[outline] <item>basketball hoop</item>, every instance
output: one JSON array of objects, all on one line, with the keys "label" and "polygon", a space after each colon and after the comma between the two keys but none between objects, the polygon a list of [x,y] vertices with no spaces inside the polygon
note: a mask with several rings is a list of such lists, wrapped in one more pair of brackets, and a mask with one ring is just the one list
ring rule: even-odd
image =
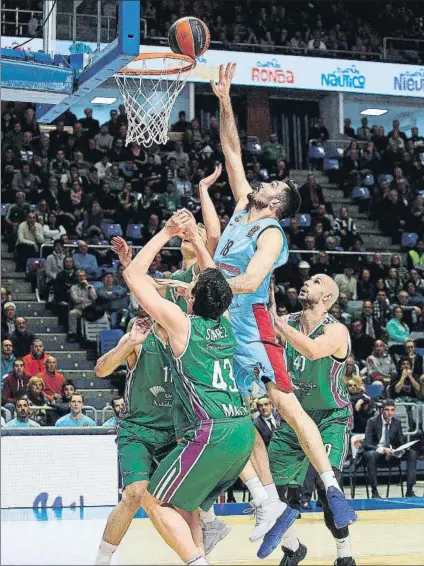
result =
[{"label": "basketball hoop", "polygon": [[172,53],[143,53],[138,56],[126,67],[120,70],[115,76],[119,88],[122,95],[128,121],[126,144],[133,142],[148,147],[154,144],[165,144],[168,140],[168,129],[170,115],[177,97],[183,88],[190,72],[196,65],[196,61],[189,56]]}]

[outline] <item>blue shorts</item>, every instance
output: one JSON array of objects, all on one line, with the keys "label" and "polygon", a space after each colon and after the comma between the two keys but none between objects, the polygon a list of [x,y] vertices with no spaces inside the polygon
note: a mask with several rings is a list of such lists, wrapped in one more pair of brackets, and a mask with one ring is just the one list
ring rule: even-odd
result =
[{"label": "blue shorts", "polygon": [[291,380],[285,365],[284,350],[281,345],[277,343],[271,315],[264,304],[256,304],[246,307],[230,309],[230,320],[237,344],[234,356],[234,375],[239,389],[244,399],[250,394],[254,380],[261,384],[265,384],[269,381],[274,382],[280,390],[287,393],[293,391]]}]

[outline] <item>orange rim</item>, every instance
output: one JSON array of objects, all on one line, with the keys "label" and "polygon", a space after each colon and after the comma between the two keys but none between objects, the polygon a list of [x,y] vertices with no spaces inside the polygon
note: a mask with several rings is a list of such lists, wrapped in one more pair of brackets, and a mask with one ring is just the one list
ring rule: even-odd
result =
[{"label": "orange rim", "polygon": [[168,69],[157,70],[137,69],[130,69],[125,67],[118,71],[117,75],[125,74],[126,75],[144,75],[153,76],[177,74],[183,72],[187,72],[193,69],[196,64],[196,60],[187,55],[172,53],[166,53],[162,52],[160,53],[143,53],[134,58],[132,62],[138,61],[158,59],[169,59],[182,61],[188,63],[183,67],[176,67]]}]

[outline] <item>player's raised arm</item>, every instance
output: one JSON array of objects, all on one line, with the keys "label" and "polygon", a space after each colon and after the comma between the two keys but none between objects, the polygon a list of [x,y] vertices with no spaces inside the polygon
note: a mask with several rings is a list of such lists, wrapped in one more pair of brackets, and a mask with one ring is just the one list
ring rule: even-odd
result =
[{"label": "player's raised arm", "polygon": [[247,203],[247,196],[252,190],[246,178],[242,161],[241,148],[230,97],[230,92],[231,82],[236,69],[236,63],[230,63],[225,66],[221,64],[219,74],[219,81],[217,85],[213,79],[211,82],[212,89],[219,100],[220,106],[220,137],[223,151],[225,156],[227,173],[228,173],[230,185],[236,202],[236,211],[245,207]]},{"label": "player's raised arm", "polygon": [[[184,219],[178,224],[172,217],[161,231],[149,241],[126,268],[123,273],[124,278],[130,289],[134,294],[138,302],[149,315],[167,331],[175,354],[179,355],[178,351],[183,351],[188,337],[189,325],[187,317],[179,307],[161,296],[147,275],[147,271],[154,258],[172,237],[182,233],[182,226]],[[120,240],[113,238],[112,243],[112,249],[119,254]]]},{"label": "player's raised arm", "polygon": [[196,221],[192,213],[185,209],[183,209],[175,214],[176,218],[185,217],[184,222],[184,228],[183,235],[185,239],[191,242],[195,251],[197,260],[198,269],[201,271],[207,268],[215,268],[216,266],[214,261],[208,249],[198,231]]},{"label": "player's raised arm", "polygon": [[127,360],[130,368],[134,366],[142,344],[150,333],[151,329],[151,322],[148,318],[144,321],[137,319],[133,325],[131,331],[123,336],[114,348],[99,358],[97,362],[94,370],[97,377],[107,377]]},{"label": "player's raised arm", "polygon": [[223,165],[219,164],[211,175],[201,180],[199,184],[199,191],[201,203],[201,207],[203,219],[207,235],[207,250],[213,258],[221,233],[220,221],[215,208],[209,194],[209,189],[217,180],[221,174]]},{"label": "player's raised arm", "polygon": [[257,250],[250,261],[245,273],[234,278],[227,280],[234,295],[235,294],[255,293],[267,275],[272,270],[280,255],[284,243],[282,233],[277,229],[273,228],[265,231],[259,238],[257,244]]},{"label": "player's raised arm", "polygon": [[[346,347],[348,340],[348,330],[343,324],[335,323],[326,325],[324,329],[324,333],[316,338],[311,338],[299,331],[289,325],[287,319],[277,317],[275,321],[275,325],[286,341],[290,343],[297,352],[311,360],[317,360],[326,357],[338,354],[341,349]],[[348,352],[344,352],[337,357],[344,357]]]}]

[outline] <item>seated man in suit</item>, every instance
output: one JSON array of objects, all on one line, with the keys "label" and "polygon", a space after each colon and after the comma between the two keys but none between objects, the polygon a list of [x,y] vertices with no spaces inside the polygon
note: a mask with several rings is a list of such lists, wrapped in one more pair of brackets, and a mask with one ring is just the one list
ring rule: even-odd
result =
[{"label": "seated man in suit", "polygon": [[267,448],[269,444],[271,439],[272,434],[276,428],[276,421],[275,417],[273,413],[271,401],[268,397],[264,396],[265,397],[260,397],[257,401],[257,408],[260,414],[256,419],[254,419],[253,423],[256,428],[261,436]]},{"label": "seated man in suit", "polygon": [[402,432],[401,421],[395,418],[395,404],[391,399],[384,400],[381,414],[368,420],[365,433],[364,445],[364,456],[367,464],[368,480],[371,486],[373,498],[380,498],[377,488],[377,471],[378,465],[383,465],[387,466],[388,462],[392,459],[392,465],[396,465],[396,458],[399,456],[407,461],[407,488],[406,497],[415,497],[413,487],[416,481],[416,464],[417,454],[412,448],[394,455],[393,450],[406,443],[405,438]]}]

